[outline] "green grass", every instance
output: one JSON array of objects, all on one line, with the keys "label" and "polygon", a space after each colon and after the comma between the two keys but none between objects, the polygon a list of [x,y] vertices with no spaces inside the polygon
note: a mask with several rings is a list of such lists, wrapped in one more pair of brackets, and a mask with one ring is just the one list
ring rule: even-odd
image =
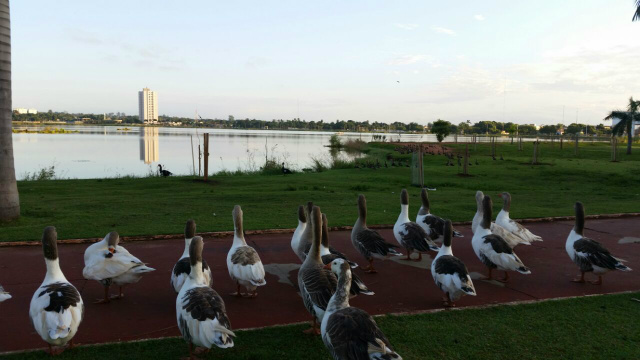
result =
[{"label": "green grass", "polygon": [[[18,182],[23,216],[18,221],[0,224],[0,241],[39,240],[44,226],[56,225],[60,239],[103,236],[113,229],[125,236],[182,233],[186,219],[195,218],[199,232],[233,230],[231,211],[236,203],[244,207],[245,229],[291,228],[297,225],[296,207],[311,199],[326,212],[331,226],[353,225],[357,216],[356,200],[359,193],[364,193],[368,198],[369,224],[393,224],[399,212],[399,193],[402,188],[409,188],[411,211],[413,217],[420,205],[418,188],[410,187],[410,168],[357,169],[341,164],[341,168],[315,173],[298,173],[291,175],[231,175],[213,176],[210,183],[195,181],[190,177],[28,181]],[[572,215],[574,202],[579,200],[585,203],[587,214],[629,212],[640,211],[640,189],[638,185],[640,170],[640,148],[635,147],[633,156],[624,155],[624,147],[620,146],[619,163],[610,162],[610,147],[606,144],[581,143],[578,155],[574,155],[573,143],[565,142],[563,151],[558,144],[542,144],[539,161],[544,165],[530,166],[533,144],[525,143],[523,151],[518,151],[516,144],[497,144],[497,158],[503,153],[505,161],[493,161],[489,155],[489,144],[470,146],[471,158],[470,177],[460,178],[458,166],[447,167],[445,157],[424,155],[426,186],[438,188],[430,194],[433,213],[455,221],[470,221],[475,213],[475,192],[480,189],[491,196],[506,190],[513,194],[511,217],[519,218]],[[383,164],[388,155],[398,159],[409,159],[411,154],[402,155],[394,151],[395,144],[371,144],[365,150],[369,159],[379,159]],[[494,208],[497,213],[501,203],[494,195]],[[463,144],[450,144],[460,150]],[[481,166],[474,165],[477,158]]]},{"label": "green grass", "polygon": [[[511,359],[640,359],[640,303],[630,299],[640,297],[640,293],[631,294],[609,295],[554,301],[549,301],[532,304],[451,311],[420,315],[390,316],[378,317],[376,321],[389,339],[393,347],[406,359]],[[238,332],[234,349],[213,349],[204,359],[286,359],[325,360],[330,358],[320,338],[301,334],[306,325],[297,325]],[[62,354],[59,359],[176,359],[187,356],[188,348],[183,339],[170,339],[77,348]],[[41,351],[2,357],[8,359],[50,359],[48,355]]]}]

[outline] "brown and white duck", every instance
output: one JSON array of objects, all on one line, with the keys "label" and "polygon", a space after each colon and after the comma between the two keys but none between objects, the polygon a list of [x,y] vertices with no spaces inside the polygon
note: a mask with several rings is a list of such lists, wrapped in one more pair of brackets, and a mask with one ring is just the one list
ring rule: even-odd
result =
[{"label": "brown and white duck", "polygon": [[[194,220],[191,219],[187,221],[185,228],[185,247],[183,253],[178,261],[174,266],[171,276],[171,284],[175,292],[179,293],[180,289],[188,277],[191,270],[189,255],[189,249],[192,239],[195,235],[196,229],[196,224]],[[203,260],[202,264],[203,266],[203,273],[208,284],[212,285],[212,278],[211,271],[207,263]]]},{"label": "brown and white duck", "polygon": [[508,271],[516,271],[523,274],[529,274],[532,272],[522,262],[509,245],[503,238],[498,235],[491,233],[490,226],[492,214],[492,201],[489,196],[485,196],[483,200],[483,218],[478,227],[472,239],[472,246],[476,254],[480,260],[489,270],[488,279],[492,279],[492,270],[496,269],[505,271],[505,276],[501,281],[507,281],[509,277]]},{"label": "brown and white duck", "polygon": [[496,223],[515,235],[530,243],[534,241],[542,241],[542,238],[530,232],[530,231],[520,224],[511,219],[510,219],[509,215],[511,203],[511,196],[509,192],[504,192],[498,195],[503,199],[503,208],[498,214],[496,218]]},{"label": "brown and white duck", "polygon": [[402,256],[402,254],[395,250],[398,246],[387,242],[376,230],[369,229],[366,222],[367,216],[367,209],[365,196],[361,194],[358,198],[358,217],[351,233],[351,241],[353,245],[365,258],[369,263],[367,267],[362,269],[368,273],[376,273],[377,271],[373,265],[373,260],[376,259],[384,260],[394,256]]},{"label": "brown and white duck", "polygon": [[349,297],[352,273],[349,265],[342,259],[337,259],[325,266],[338,276],[338,281],[335,293],[331,297],[321,324],[321,333],[323,342],[335,360],[355,359],[384,360],[402,360],[401,356],[393,350],[389,341],[371,316],[362,309],[351,307],[349,303]]},{"label": "brown and white duck", "polygon": [[[421,197],[422,205],[416,217],[416,223],[420,225],[425,231],[431,240],[436,241],[442,241],[444,236],[444,229],[445,219],[430,213],[430,204],[427,189],[423,188],[421,192]],[[461,233],[453,229],[453,237],[464,237]]]},{"label": "brown and white duck", "polygon": [[567,253],[571,259],[579,267],[581,274],[580,278],[572,280],[574,282],[585,283],[585,273],[592,272],[598,276],[598,280],[590,283],[597,284],[602,284],[602,275],[612,270],[629,271],[632,270],[621,262],[625,261],[611,255],[609,251],[600,243],[584,236],[584,225],[585,221],[584,214],[584,205],[580,202],[576,202],[575,207],[575,226],[571,231],[566,241],[565,248]]},{"label": "brown and white duck", "polygon": [[30,303],[29,316],[36,331],[44,341],[48,343],[50,355],[57,355],[65,349],[59,348],[54,350],[52,346],[63,347],[69,343],[69,348],[73,348],[73,339],[83,318],[84,312],[84,304],[81,296],[77,289],[66,279],[60,267],[58,255],[57,240],[57,233],[55,227],[49,226],[44,229],[42,240],[43,251],[47,270],[44,280],[35,292]]},{"label": "brown and white duck", "polygon": [[[244,237],[243,226],[243,213],[240,206],[236,205],[232,213],[234,224],[234,234],[233,243],[227,256],[227,265],[230,277],[237,283],[237,292],[233,293],[234,296],[257,297],[257,287],[266,285],[264,266],[256,250],[247,244]],[[241,285],[248,289],[246,294],[241,293]]]},{"label": "brown and white duck", "polygon": [[321,323],[329,301],[336,288],[337,282],[336,276],[329,270],[325,269],[321,257],[320,250],[322,234],[322,219],[320,209],[315,205],[312,210],[310,218],[312,235],[312,246],[298,273],[298,284],[302,299],[306,308],[312,316],[312,327],[304,332],[310,333],[319,334],[318,325]]},{"label": "brown and white duck", "polygon": [[409,257],[413,251],[417,251],[419,254],[418,261],[422,259],[422,252],[433,251],[438,251],[439,249],[437,245],[431,240],[423,228],[416,223],[409,220],[409,210],[408,193],[406,189],[403,189],[401,193],[401,212],[394,226],[393,231],[395,237],[399,244],[407,250],[407,256],[404,260],[413,260]]}]

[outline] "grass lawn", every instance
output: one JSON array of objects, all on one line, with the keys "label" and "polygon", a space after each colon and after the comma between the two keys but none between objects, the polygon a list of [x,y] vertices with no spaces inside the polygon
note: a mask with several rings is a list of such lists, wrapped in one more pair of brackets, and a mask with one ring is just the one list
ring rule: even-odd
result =
[{"label": "grass lawn", "polygon": [[[24,181],[18,183],[23,216],[19,220],[0,225],[0,241],[39,240],[44,226],[56,225],[60,239],[99,237],[114,229],[124,236],[182,233],[186,219],[195,218],[199,232],[233,230],[231,211],[235,204],[242,204],[245,216],[245,229],[291,228],[297,226],[296,211],[298,205],[311,199],[326,212],[331,226],[353,225],[357,216],[356,198],[361,192],[368,197],[369,224],[393,224],[399,212],[399,193],[402,188],[409,188],[412,217],[420,206],[419,189],[411,186],[410,168],[356,169],[350,166],[316,173],[301,173],[290,175],[235,175],[213,176],[210,183],[194,181],[191,177]],[[471,177],[460,177],[458,166],[445,166],[446,160],[443,156],[424,156],[426,186],[438,189],[430,193],[432,212],[455,221],[470,221],[475,213],[475,191],[482,190],[491,196],[506,190],[513,194],[511,217],[518,218],[573,215],[573,202],[579,200],[585,203],[587,214],[629,212],[640,211],[640,189],[637,182],[640,177],[640,147],[636,146],[632,156],[624,155],[624,147],[620,146],[619,162],[611,163],[609,144],[580,143],[578,155],[574,155],[573,143],[566,142],[562,151],[558,143],[541,144],[539,160],[543,165],[530,166],[533,145],[525,142],[523,151],[518,151],[516,144],[497,144],[497,158],[503,155],[505,160],[491,160],[489,144],[478,144],[477,151],[471,146]],[[368,145],[368,157],[383,161],[389,155],[399,160],[411,157],[394,151],[395,144]],[[500,200],[494,196],[495,212],[501,205]],[[463,144],[449,144],[460,150]]]},{"label": "grass lawn", "polygon": [[[640,297],[640,293],[608,295],[513,306],[499,306],[490,308],[440,312],[431,314],[381,317],[375,319],[396,350],[406,359],[584,359],[640,359],[640,303],[630,299]],[[306,325],[297,325],[238,332],[234,349],[213,349],[204,359],[286,359],[325,360],[330,358],[320,338],[301,334]],[[59,359],[177,359],[188,355],[188,348],[185,342],[180,338],[100,346],[82,347],[63,353]],[[38,351],[7,356],[2,359],[50,359],[44,352]]]}]

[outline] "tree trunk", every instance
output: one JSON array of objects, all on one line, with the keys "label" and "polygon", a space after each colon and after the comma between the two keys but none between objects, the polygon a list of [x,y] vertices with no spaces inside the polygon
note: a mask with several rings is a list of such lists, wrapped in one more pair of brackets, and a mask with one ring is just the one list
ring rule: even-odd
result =
[{"label": "tree trunk", "polygon": [[0,221],[6,221],[16,219],[20,216],[20,205],[15,173],[12,140],[12,98],[11,75],[11,57],[10,14],[9,0],[0,0]]},{"label": "tree trunk", "polygon": [[632,112],[631,114],[631,118],[628,122],[628,126],[627,130],[628,136],[627,150],[626,154],[631,156],[632,151],[633,135],[634,125],[633,127],[634,121],[634,117]]}]

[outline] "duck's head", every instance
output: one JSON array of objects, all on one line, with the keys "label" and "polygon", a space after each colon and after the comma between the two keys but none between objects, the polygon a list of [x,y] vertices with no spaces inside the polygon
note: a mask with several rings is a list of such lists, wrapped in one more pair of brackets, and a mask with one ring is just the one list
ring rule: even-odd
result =
[{"label": "duck's head", "polygon": [[306,223],[307,220],[305,212],[305,209],[303,205],[300,205],[298,208],[298,218],[301,223]]},{"label": "duck's head", "polygon": [[331,262],[325,265],[324,268],[330,270],[339,277],[340,277],[340,275],[347,272],[347,271],[351,271],[349,263],[345,260],[341,258],[336,258],[338,259],[335,259]]},{"label": "duck's head", "polygon": [[43,250],[45,258],[49,260],[55,260],[58,258],[57,243],[57,235],[56,228],[52,226],[49,226],[44,229],[42,239]]},{"label": "duck's head", "polygon": [[476,193],[475,198],[478,205],[480,205],[480,209],[483,201],[484,195],[482,191],[478,190]]},{"label": "duck's head", "polygon": [[444,234],[443,245],[447,247],[450,247],[453,234],[453,229],[452,225],[451,220],[447,219],[446,221],[445,219],[444,230]]},{"label": "duck's head", "polygon": [[404,205],[408,205],[408,193],[406,189],[402,189],[401,194],[401,204]]},{"label": "duck's head", "polygon": [[108,233],[104,240],[106,240],[109,253],[106,257],[111,257],[116,253],[116,249],[118,245],[119,241],[119,236],[118,232],[114,231]]},{"label": "duck's head", "polygon": [[190,264],[193,266],[197,265],[197,263],[202,263],[203,240],[201,236],[195,236],[192,240],[189,247]]},{"label": "duck's head", "polygon": [[499,197],[503,199],[503,208],[505,211],[509,211],[510,209],[511,197],[510,193],[506,192],[502,192],[504,193],[498,194]]},{"label": "duck's head", "polygon": [[196,224],[194,220],[193,219],[189,219],[186,223],[185,228],[185,239],[190,239],[194,237],[196,232]]},{"label": "duck's head", "polygon": [[243,230],[243,212],[240,206],[241,205],[235,205],[233,211],[232,210],[232,215],[234,223],[235,232],[236,236],[241,237],[245,236],[244,235]]}]

